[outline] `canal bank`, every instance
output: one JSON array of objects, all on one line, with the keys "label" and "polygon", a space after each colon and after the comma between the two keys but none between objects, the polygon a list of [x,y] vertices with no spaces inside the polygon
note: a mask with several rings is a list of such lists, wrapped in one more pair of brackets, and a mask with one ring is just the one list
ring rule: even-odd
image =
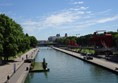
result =
[{"label": "canal bank", "polygon": [[[17,70],[10,78],[10,79],[5,82],[12,83],[24,83],[25,80],[29,72],[29,70],[31,65],[32,64],[24,61],[28,59],[33,60],[34,60],[39,50],[39,48],[34,48],[33,50],[26,54],[26,55],[22,64]],[[26,58],[27,59],[25,59],[25,58]]]},{"label": "canal bank", "polygon": [[93,59],[91,60],[87,60],[84,58],[85,57],[81,55],[81,54],[70,51],[63,49],[55,47],[52,46],[53,49],[63,52],[72,56],[80,59],[87,62],[97,65],[111,71],[116,74],[118,74],[118,64],[116,63],[110,62],[106,60],[98,59],[93,57]]}]

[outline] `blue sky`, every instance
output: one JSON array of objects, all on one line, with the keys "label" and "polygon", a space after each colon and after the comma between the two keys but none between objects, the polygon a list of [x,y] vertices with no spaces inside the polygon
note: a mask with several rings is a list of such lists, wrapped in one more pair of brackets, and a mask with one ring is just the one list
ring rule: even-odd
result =
[{"label": "blue sky", "polygon": [[0,13],[4,13],[15,20],[15,21],[21,25],[25,33],[27,33],[34,36],[39,40],[47,40],[49,36],[53,36],[57,34],[60,34],[62,37],[66,32],[70,36],[78,34],[82,35],[91,34],[96,31],[99,30],[113,31],[117,31],[118,27],[118,4],[117,6],[118,0],[0,0]]}]

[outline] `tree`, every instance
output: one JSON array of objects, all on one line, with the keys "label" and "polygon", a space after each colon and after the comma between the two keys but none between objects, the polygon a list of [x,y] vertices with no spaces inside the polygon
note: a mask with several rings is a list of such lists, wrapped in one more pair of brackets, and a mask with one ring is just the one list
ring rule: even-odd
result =
[{"label": "tree", "polygon": [[64,42],[66,44],[64,45],[69,45],[70,43],[70,39],[66,38]]},{"label": "tree", "polygon": [[0,14],[0,55],[2,58],[3,56],[5,60],[9,60],[8,59],[11,55],[12,57],[16,55],[16,54],[20,52],[24,52],[26,50],[30,48],[30,43],[32,46],[36,45],[36,41],[35,37],[33,37],[31,38],[32,42],[32,45],[30,42],[30,38],[28,34],[25,35],[23,32],[23,31],[22,27],[13,20],[4,14]]},{"label": "tree", "polygon": [[115,41],[114,42],[116,43],[117,49],[118,47],[118,32],[117,35],[116,33],[114,37]]},{"label": "tree", "polygon": [[36,38],[34,36],[30,36],[30,46],[32,47],[36,47],[38,42]]},{"label": "tree", "polygon": [[87,46],[90,45],[91,40],[90,42],[92,35],[93,34],[89,34],[87,35],[81,36],[77,38],[77,43],[78,41],[79,45],[83,46]]}]

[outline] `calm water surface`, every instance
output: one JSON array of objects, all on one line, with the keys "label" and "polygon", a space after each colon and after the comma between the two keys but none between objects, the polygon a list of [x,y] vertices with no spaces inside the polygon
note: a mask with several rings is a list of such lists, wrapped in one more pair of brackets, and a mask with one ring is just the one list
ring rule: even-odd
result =
[{"label": "calm water surface", "polygon": [[46,73],[31,73],[28,75],[25,83],[118,83],[118,75],[117,75],[106,70],[97,66],[93,65],[73,57],[61,52],[55,50],[48,47],[41,47],[39,52],[36,58],[36,62],[42,62],[43,58],[45,58],[47,63],[48,63],[48,67],[50,68],[50,71]]}]

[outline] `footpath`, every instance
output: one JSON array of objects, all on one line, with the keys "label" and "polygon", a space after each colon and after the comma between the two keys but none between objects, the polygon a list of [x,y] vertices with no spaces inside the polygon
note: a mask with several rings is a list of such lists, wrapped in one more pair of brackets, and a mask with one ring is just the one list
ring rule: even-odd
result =
[{"label": "footpath", "polygon": [[[38,48],[34,48],[32,49],[26,53],[21,56],[22,57],[18,57],[13,61],[15,62],[10,62],[7,64],[0,66],[0,83],[18,83],[17,81],[20,80],[18,81],[24,80],[20,78],[21,76],[21,75],[24,75],[22,74],[25,72],[23,71],[27,69],[25,68],[30,66],[30,64],[24,63],[24,61],[27,57],[28,59],[31,58],[35,58],[36,55],[38,51]],[[24,74],[25,75],[28,73],[28,70],[26,74]],[[14,70],[14,66],[15,64],[15,68]],[[23,78],[25,76],[22,76]],[[19,82],[20,83],[22,82]]]},{"label": "footpath", "polygon": [[72,56],[80,59],[93,64],[100,66],[109,70],[113,72],[118,74],[118,64],[116,63],[105,60],[96,58],[94,56],[92,60],[85,60],[84,57],[86,57],[81,55],[81,54],[70,51],[59,48],[55,47],[52,47],[53,49],[63,52]]}]

